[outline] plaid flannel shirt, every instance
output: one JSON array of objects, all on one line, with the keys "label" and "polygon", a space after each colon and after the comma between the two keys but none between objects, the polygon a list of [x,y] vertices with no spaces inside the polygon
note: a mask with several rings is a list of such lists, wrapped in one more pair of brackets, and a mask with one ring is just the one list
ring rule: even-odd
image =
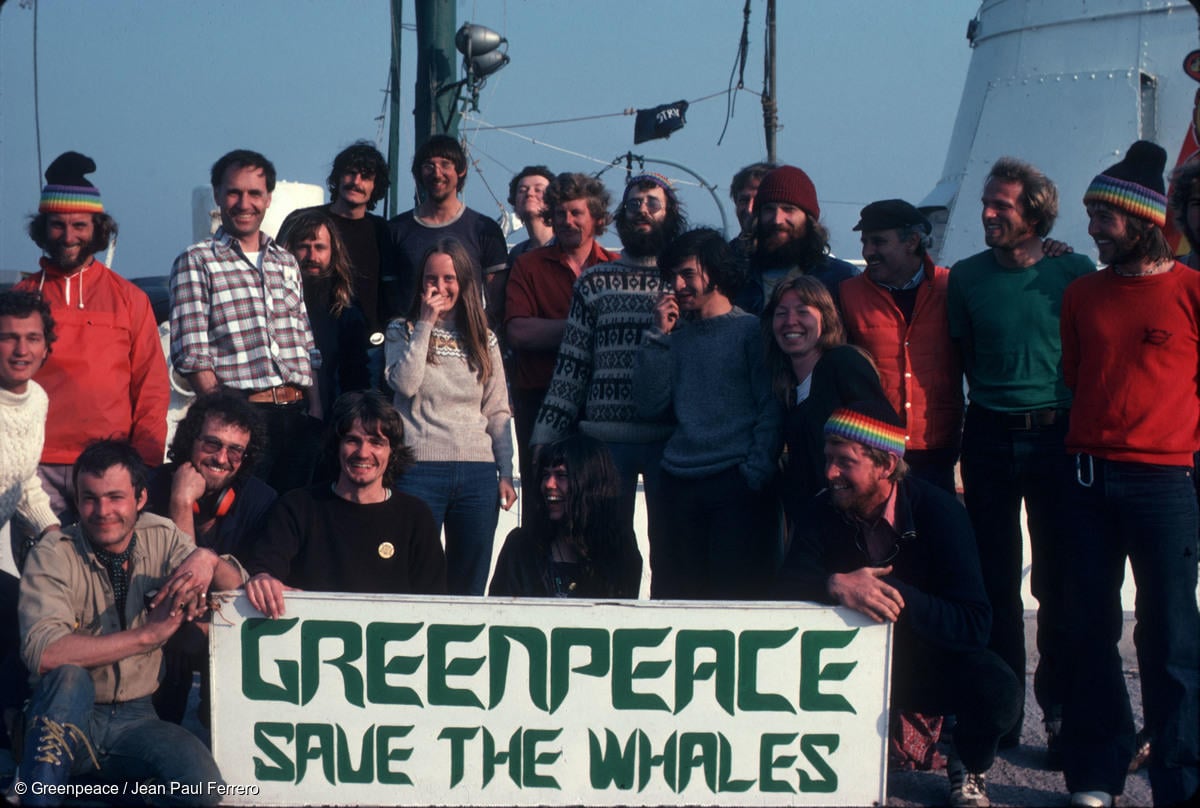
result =
[{"label": "plaid flannel shirt", "polygon": [[262,272],[246,256],[237,241],[219,228],[212,238],[189,247],[174,263],[170,280],[171,312],[171,362],[183,375],[212,370],[221,384],[253,392],[285,384],[312,387],[313,369],[321,367],[305,305],[300,270],[293,256],[263,233],[261,246]]}]

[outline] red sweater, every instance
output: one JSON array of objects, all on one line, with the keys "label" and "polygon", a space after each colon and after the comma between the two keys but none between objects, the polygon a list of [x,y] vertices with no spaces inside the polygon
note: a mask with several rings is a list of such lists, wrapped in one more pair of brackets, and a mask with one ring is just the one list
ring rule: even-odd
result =
[{"label": "red sweater", "polygon": [[166,363],[151,305],[145,293],[95,259],[84,271],[68,276],[44,258],[41,271],[18,283],[17,289],[41,292],[50,306],[57,338],[47,362],[34,377],[48,395],[49,403],[42,463],[72,464],[89,441],[111,437],[129,440],[148,465],[157,466],[163,462],[166,436],[166,417],[170,394]]},{"label": "red sweater", "polygon": [[1075,393],[1066,446],[1069,453],[1086,453],[1110,460],[1191,467],[1194,453],[1200,445],[1200,398],[1197,384],[1200,356],[1200,274],[1177,262],[1170,272],[1146,277],[1125,278],[1108,269],[1078,279],[1069,285],[1063,299],[1061,321],[1064,380]]},{"label": "red sweater", "polygon": [[949,269],[936,266],[925,256],[925,278],[919,287],[911,321],[907,324],[890,291],[863,274],[844,281],[838,288],[848,340],[869,352],[875,360],[883,389],[893,407],[906,421],[906,448],[916,450],[959,447],[963,407],[962,361],[957,346],[950,338],[946,303]]}]

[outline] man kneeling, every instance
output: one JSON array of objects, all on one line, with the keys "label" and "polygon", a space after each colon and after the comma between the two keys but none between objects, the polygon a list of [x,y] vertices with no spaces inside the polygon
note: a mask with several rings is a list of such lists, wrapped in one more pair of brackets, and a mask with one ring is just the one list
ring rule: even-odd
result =
[{"label": "man kneeling", "polygon": [[837,409],[824,426],[827,488],[809,503],[808,511],[797,522],[792,544],[776,587],[776,597],[834,603],[859,611],[877,622],[895,622],[891,704],[899,708],[933,715],[956,714],[955,747],[948,767],[952,806],[988,806],[985,774],[992,765],[999,739],[1018,720],[1020,684],[1001,658],[986,648],[991,618],[970,523],[964,508],[949,494],[922,480],[904,478],[904,427],[887,404],[864,402]]},{"label": "man kneeling", "polygon": [[[73,477],[80,524],[46,535],[30,552],[20,583],[19,617],[23,659],[29,670],[34,691],[26,711],[26,727],[19,778],[29,789],[20,799],[24,805],[60,804],[64,793],[54,790],[73,775],[94,774],[108,781],[152,780],[168,790],[155,802],[175,801],[190,804],[217,804],[220,796],[209,788],[222,780],[209,750],[189,731],[158,719],[150,700],[157,686],[163,644],[185,623],[204,613],[208,589],[231,590],[241,586],[246,576],[236,561],[196,547],[190,538],[162,517],[139,513],[146,502],[147,471],[136,451],[128,443],[106,440],[89,445],[74,464]],[[178,783],[199,794],[184,796],[171,793],[170,784]]]}]

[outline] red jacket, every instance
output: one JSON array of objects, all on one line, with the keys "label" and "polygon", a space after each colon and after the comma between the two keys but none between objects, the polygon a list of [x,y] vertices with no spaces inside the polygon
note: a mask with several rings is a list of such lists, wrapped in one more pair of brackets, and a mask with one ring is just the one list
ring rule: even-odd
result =
[{"label": "red jacket", "polygon": [[69,276],[43,257],[41,271],[21,281],[15,288],[42,293],[51,308],[57,338],[47,361],[34,378],[46,391],[49,401],[42,463],[71,464],[90,441],[111,437],[129,440],[148,464],[158,467],[163,461],[167,431],[166,418],[170,394],[167,368],[152,307],[145,293],[95,259],[85,270]]},{"label": "red jacket", "polygon": [[867,350],[875,359],[887,399],[907,423],[906,447],[913,450],[959,448],[963,408],[963,373],[961,355],[950,337],[946,303],[949,269],[935,266],[927,254],[924,259],[925,277],[919,287],[911,321],[907,323],[888,289],[872,281],[865,273],[844,281],[838,289],[848,341]]}]

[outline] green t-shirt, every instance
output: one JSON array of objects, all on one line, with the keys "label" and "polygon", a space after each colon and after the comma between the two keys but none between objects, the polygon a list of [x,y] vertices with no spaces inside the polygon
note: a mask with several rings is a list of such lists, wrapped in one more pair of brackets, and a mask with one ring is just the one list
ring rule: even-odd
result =
[{"label": "green t-shirt", "polygon": [[1007,269],[1000,265],[990,249],[956,263],[951,269],[948,290],[948,310],[950,334],[961,346],[971,402],[999,412],[1070,406],[1071,395],[1063,380],[1061,361],[1060,312],[1064,290],[1074,279],[1096,270],[1090,259],[1077,253],[1044,259],[1025,269]]}]

